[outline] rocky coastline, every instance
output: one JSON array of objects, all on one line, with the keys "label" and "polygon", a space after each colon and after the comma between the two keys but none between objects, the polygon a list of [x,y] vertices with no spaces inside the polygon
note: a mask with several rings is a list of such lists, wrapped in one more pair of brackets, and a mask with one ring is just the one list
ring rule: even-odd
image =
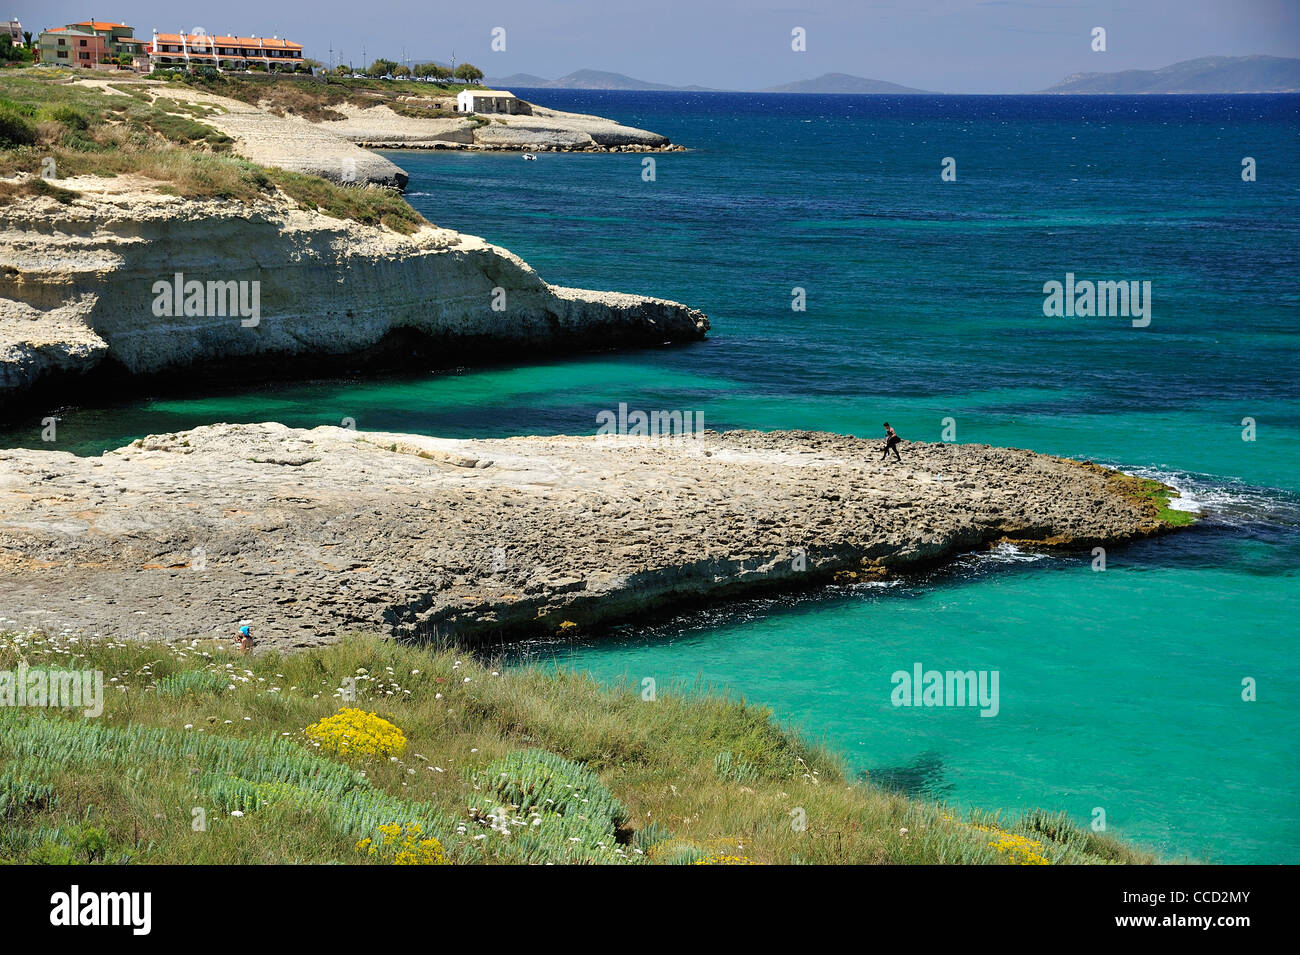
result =
[{"label": "rocky coastline", "polygon": [[598,116],[565,112],[527,104],[528,113],[508,115],[422,117],[400,113],[385,105],[362,108],[345,103],[334,110],[342,118],[311,123],[316,131],[339,137],[358,147],[392,149],[437,149],[534,152],[681,152],[687,148],[658,133],[629,126]]},{"label": "rocky coastline", "polygon": [[476,143],[461,143],[440,141],[414,142],[398,140],[394,141],[358,141],[357,145],[370,149],[389,151],[440,151],[526,152],[541,153],[556,152],[579,153],[667,153],[688,151],[687,147],[675,144],[656,146],[636,144],[614,145],[602,145],[595,143],[570,146],[544,144],[528,146]]},{"label": "rocky coastline", "polygon": [[[247,618],[271,646],[305,646],[359,630],[403,638],[481,643],[573,632],[753,592],[868,581],[1008,540],[1055,548],[1119,543],[1167,529],[1155,507],[1120,473],[1025,451],[968,445],[904,445],[905,465],[881,465],[876,442],[812,432],[707,432],[664,440],[564,436],[471,441],[350,430],[330,422],[307,432],[278,424],[218,425],[145,438],[93,459],[50,450],[0,450],[0,626],[179,637],[221,636]],[[450,366],[485,356],[538,355],[697,342],[708,333],[709,320],[687,305],[652,297],[549,286],[520,258],[479,238],[417,220],[411,232],[330,216],[272,187],[251,200],[182,198],[141,176],[59,178],[58,193],[15,194],[0,213],[0,419],[42,400],[68,400],[107,381],[120,391],[165,377],[192,382],[225,372],[253,380],[405,353]],[[242,155],[264,166],[283,165],[299,133],[318,137],[292,168],[356,185],[403,185],[401,168],[351,141],[402,143],[402,148],[653,150],[673,147],[665,138],[586,116],[576,136],[573,117],[537,108],[479,138],[408,117],[387,108],[342,106],[341,118],[318,124],[195,92]]]},{"label": "rocky coastline", "polygon": [[453,440],[325,426],[304,430],[268,424],[216,425],[143,439],[94,459],[45,450],[0,450],[0,626],[183,638],[226,636],[248,619],[265,645],[286,649],[333,641],[350,632],[376,632],[396,638],[488,645],[519,638],[572,635],[688,605],[761,592],[873,581],[1007,541],[1035,547],[1074,548],[1115,545],[1165,530],[1152,505],[1132,493],[1132,478],[1094,465],[1017,450],[974,445],[904,443],[902,464],[879,462],[879,442],[816,432],[713,432],[659,439],[607,436]]},{"label": "rocky coastline", "polygon": [[[77,198],[68,204],[45,196],[22,197],[0,209],[0,418],[11,417],[35,394],[62,394],[64,401],[83,384],[105,374],[119,383],[161,375],[209,376],[234,366],[277,368],[280,378],[387,350],[402,352],[442,367],[521,354],[573,353],[698,341],[710,327],[706,316],[684,305],[652,297],[550,286],[520,258],[479,238],[425,224],[411,235],[305,210],[281,195],[249,206],[237,201],[180,199],[136,178],[59,180]],[[236,315],[223,295],[221,314],[212,314],[207,299],[191,314],[185,294],[173,305],[173,292],[192,282],[234,284],[248,309]]]}]

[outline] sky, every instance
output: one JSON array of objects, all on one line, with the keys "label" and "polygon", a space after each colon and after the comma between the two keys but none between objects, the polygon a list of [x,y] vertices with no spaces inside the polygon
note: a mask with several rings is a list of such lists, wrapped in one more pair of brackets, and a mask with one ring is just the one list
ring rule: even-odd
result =
[{"label": "sky", "polygon": [[[227,0],[219,5],[172,0],[10,0],[10,8],[28,31],[93,18],[131,24],[137,36],[202,28],[209,34],[276,35],[303,43],[307,56],[326,62],[341,55],[356,64],[383,56],[399,61],[472,62],[493,78],[528,72],[551,79],[582,68],[615,71],[651,82],[753,90],[835,71],[949,93],[1014,93],[1041,90],[1071,73],[1155,68],[1198,56],[1263,54],[1300,57],[1300,0],[811,0],[807,2],[751,0],[494,0],[490,3],[420,3],[371,0]],[[1091,50],[1094,27],[1106,29],[1106,52]],[[805,30],[806,50],[792,50],[792,30]],[[504,29],[504,50],[492,49],[494,29]]]}]

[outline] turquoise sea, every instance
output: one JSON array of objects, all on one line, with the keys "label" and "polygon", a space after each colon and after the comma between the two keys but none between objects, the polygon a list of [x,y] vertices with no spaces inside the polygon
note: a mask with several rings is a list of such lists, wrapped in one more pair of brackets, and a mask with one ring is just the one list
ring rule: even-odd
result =
[{"label": "turquoise sea", "polygon": [[[627,627],[587,643],[528,646],[514,657],[581,667],[610,682],[711,685],[770,705],[783,720],[844,753],[852,768],[884,783],[967,807],[1065,809],[1083,823],[1103,808],[1109,831],[1171,856],[1222,862],[1300,862],[1300,667],[1296,664],[1300,524],[1300,97],[852,97],[516,90],[544,106],[595,113],[666,133],[693,151],[658,155],[650,182],[639,154],[589,155],[391,154],[411,175],[409,200],[434,223],[481,235],[518,253],[554,284],[641,292],[688,302],[712,318],[709,340],[686,347],[362,381],[244,382],[240,391],[65,411],[60,446],[91,454],[144,434],[223,420],[277,420],[303,427],[355,417],[358,427],[455,436],[595,432],[595,413],[624,401],[634,408],[700,410],[709,428],[816,428],[875,437],[888,419],[905,439],[939,440],[945,417],[954,419],[957,439],[1082,457],[1161,477],[1184,491],[1184,507],[1202,512],[1195,530],[1109,553],[1105,572],[1093,572],[1089,555],[980,554],[921,579],[693,612],[650,628]],[[1001,700],[995,719],[968,708],[894,708],[890,675],[919,662],[929,669],[998,670]],[[1072,272],[1078,279],[1151,281],[1153,306],[1149,328],[1122,318],[1045,318],[1043,284]],[[7,444],[40,445],[34,426],[1,434]],[[956,182],[940,181],[943,157],[956,159]],[[1257,181],[1242,182],[1242,158],[1256,160]],[[793,288],[805,289],[807,311],[791,310]],[[1243,701],[1243,680],[1255,681],[1257,700]]]}]

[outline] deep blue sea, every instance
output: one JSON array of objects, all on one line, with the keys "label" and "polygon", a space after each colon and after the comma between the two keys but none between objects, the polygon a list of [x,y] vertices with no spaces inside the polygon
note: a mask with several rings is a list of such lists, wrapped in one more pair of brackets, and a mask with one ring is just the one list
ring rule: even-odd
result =
[{"label": "deep blue sea", "polygon": [[[948,571],[894,585],[839,589],[806,599],[748,602],[582,643],[530,647],[521,657],[586,668],[606,681],[712,686],[770,705],[782,720],[842,753],[855,772],[963,807],[1066,810],[1084,824],[1104,809],[1108,831],[1168,855],[1222,862],[1300,862],[1300,668],[1296,662],[1300,546],[1300,97],[804,96],[515,90],[543,106],[598,114],[667,134],[691,151],[656,155],[650,182],[640,154],[554,154],[390,153],[411,175],[409,200],[432,221],[508,246],[554,284],[645,293],[684,301],[708,313],[714,331],[701,345],[394,379],[266,386],[252,393],[149,401],[67,414],[60,431],[89,454],[144,434],[222,420],[279,420],[304,427],[355,416],[358,427],[454,436],[594,432],[597,411],[618,407],[700,410],[709,428],[811,428],[875,436],[886,419],[907,439],[938,440],[949,417],[958,441],[1007,445],[1095,460],[1173,482],[1202,520],[1193,531],[1111,552],[1105,572],[1093,572],[1089,557],[1012,552],[971,556]],[[890,674],[919,662],[929,669],[998,670],[1002,702],[996,719],[967,708],[895,708]],[[1151,282],[1151,324],[1137,329],[1127,317],[1045,317],[1044,283],[1075,279]],[[940,179],[944,157],[955,160],[956,181]],[[1254,158],[1257,180],[1242,181],[1243,158]],[[792,310],[795,288],[804,290],[806,311]]]}]

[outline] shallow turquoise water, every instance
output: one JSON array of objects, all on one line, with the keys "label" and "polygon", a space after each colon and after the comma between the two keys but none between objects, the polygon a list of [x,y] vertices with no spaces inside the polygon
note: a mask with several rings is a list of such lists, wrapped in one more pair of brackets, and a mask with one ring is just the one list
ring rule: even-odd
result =
[{"label": "shallow turquoise water", "polygon": [[[920,795],[1008,811],[1042,807],[1066,810],[1084,823],[1101,806],[1111,831],[1168,854],[1221,861],[1283,861],[1293,859],[1300,834],[1294,814],[1297,669],[1278,644],[1295,599],[1294,579],[1235,567],[1192,566],[1181,546],[1160,542],[1111,554],[1105,573],[1094,573],[1087,558],[972,558],[967,566],[918,583],[858,589],[833,599],[786,606],[754,601],[739,612],[694,615],[647,632],[624,632],[600,644],[531,647],[526,657],[584,668],[611,682],[720,687],[774,706],[779,715],[811,737],[844,752],[852,768]],[[904,708],[891,705],[891,673],[926,668],[998,671],[1000,707],[996,718],[982,718],[977,708]],[[1241,701],[1241,679],[1258,680],[1258,702]]]},{"label": "shallow turquoise water", "polygon": [[[59,448],[92,454],[140,435],[222,420],[279,420],[302,427],[355,417],[358,427],[456,436],[595,431],[596,412],[618,406],[702,410],[707,427],[816,428],[874,436],[887,418],[905,438],[938,440],[944,417],[956,419],[957,439],[1067,454],[1157,474],[1183,488],[1206,516],[1195,531],[1111,553],[1105,573],[1093,573],[1086,557],[1010,553],[972,558],[955,570],[904,585],[835,591],[821,599],[748,603],[587,644],[532,647],[524,655],[587,668],[607,680],[706,681],[763,702],[879,780],[966,806],[1065,809],[1084,822],[1101,806],[1113,831],[1166,853],[1229,862],[1300,862],[1300,812],[1297,808],[1300,671],[1295,662],[1300,536],[1298,329],[1300,274],[1300,97],[783,97],[537,91],[540,103],[602,114],[668,133],[696,151],[656,157],[656,181],[643,182],[640,155],[547,155],[529,164],[512,155],[393,154],[411,174],[410,200],[433,221],[505,244],[555,284],[642,292],[686,301],[708,312],[715,327],[707,343],[679,348],[372,381],[248,384],[241,393],[138,401],[118,407],[65,411]],[[1126,319],[1045,319],[1042,284],[1072,271],[1081,278],[1151,280],[1155,289],[1151,327],[1135,330]],[[918,662],[937,669],[998,669],[1002,709],[991,720],[970,709],[892,707],[890,674]],[[9,444],[40,445],[35,426],[0,435]],[[939,182],[941,157],[957,158],[958,182]],[[1259,182],[1240,181],[1240,159],[1257,158]],[[790,311],[792,287],[806,288],[808,311]],[[1240,701],[1243,678],[1258,680],[1258,702]],[[1240,440],[1244,417],[1257,421],[1257,441]]]}]

